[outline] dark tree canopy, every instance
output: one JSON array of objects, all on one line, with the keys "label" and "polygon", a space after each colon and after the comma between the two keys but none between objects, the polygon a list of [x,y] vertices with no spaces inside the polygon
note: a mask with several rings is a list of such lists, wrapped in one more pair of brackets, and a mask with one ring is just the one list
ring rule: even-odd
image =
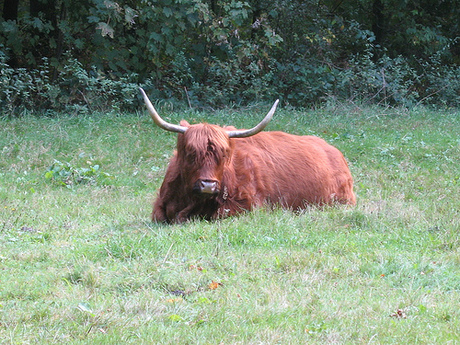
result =
[{"label": "dark tree canopy", "polygon": [[402,104],[408,106],[421,103],[456,106],[460,103],[459,40],[460,6],[457,0],[430,1],[363,0],[355,1],[331,0],[316,1],[306,0],[252,0],[248,1],[194,0],[121,1],[105,0],[3,0],[0,27],[0,62],[1,66],[0,103],[4,112],[13,112],[23,109],[70,109],[84,110],[116,108],[132,109],[137,102],[139,84],[147,89],[153,97],[186,103],[192,106],[224,106],[230,103],[242,104],[279,98],[294,106],[307,106],[323,102],[326,98],[351,99],[366,102]]}]

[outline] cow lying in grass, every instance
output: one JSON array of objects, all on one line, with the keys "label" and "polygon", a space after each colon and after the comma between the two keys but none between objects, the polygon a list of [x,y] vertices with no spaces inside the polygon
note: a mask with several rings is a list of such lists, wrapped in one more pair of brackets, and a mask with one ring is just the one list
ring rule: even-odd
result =
[{"label": "cow lying in grass", "polygon": [[316,136],[298,136],[280,132],[262,132],[274,114],[278,101],[276,101],[267,115],[257,126],[248,130],[238,130],[233,127],[225,127],[204,123],[190,125],[185,119],[178,125],[168,123],[159,116],[144,91],[140,89],[148,110],[154,122],[162,129],[178,133],[177,149],[170,161],[165,177],[154,205],[152,216],[153,221],[179,223],[194,218],[214,219],[229,216],[261,206],[277,204],[284,208],[296,210],[304,208],[310,204],[321,205],[339,203],[354,205],[356,201],[353,189],[353,180],[345,158],[339,150]]}]

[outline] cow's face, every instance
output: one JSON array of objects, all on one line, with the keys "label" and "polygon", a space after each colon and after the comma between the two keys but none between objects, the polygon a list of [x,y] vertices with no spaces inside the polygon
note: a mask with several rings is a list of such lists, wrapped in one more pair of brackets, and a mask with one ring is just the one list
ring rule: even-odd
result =
[{"label": "cow's face", "polygon": [[225,169],[230,159],[232,152],[231,143],[226,130],[216,125],[204,124],[189,125],[186,121],[181,121],[181,125],[188,128],[184,134],[178,134],[177,153],[184,187],[195,195],[204,198],[210,198],[218,195],[222,187],[222,180]]},{"label": "cow's face", "polygon": [[263,120],[254,127],[250,129],[238,130],[233,127],[223,128],[215,125],[205,124],[201,124],[191,125],[185,121],[181,121],[180,125],[171,124],[161,118],[150,101],[142,88],[141,92],[148,110],[155,124],[165,130],[178,133],[177,154],[179,168],[181,172],[182,181],[186,190],[205,198],[209,198],[218,195],[222,186],[222,180],[225,169],[232,157],[232,142],[229,138],[244,138],[255,135],[264,129],[271,119],[277,107],[278,99],[274,104]]}]

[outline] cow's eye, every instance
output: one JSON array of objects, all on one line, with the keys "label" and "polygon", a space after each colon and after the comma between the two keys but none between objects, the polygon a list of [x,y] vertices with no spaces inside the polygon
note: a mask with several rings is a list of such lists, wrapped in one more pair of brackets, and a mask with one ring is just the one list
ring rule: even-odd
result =
[{"label": "cow's eye", "polygon": [[187,161],[190,163],[194,163],[196,159],[196,154],[192,152],[193,153],[188,153],[186,156]]}]

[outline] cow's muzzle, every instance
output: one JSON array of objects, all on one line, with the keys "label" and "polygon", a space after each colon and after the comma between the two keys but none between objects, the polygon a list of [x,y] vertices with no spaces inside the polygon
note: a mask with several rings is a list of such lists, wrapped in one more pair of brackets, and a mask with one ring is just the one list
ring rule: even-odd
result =
[{"label": "cow's muzzle", "polygon": [[210,180],[203,180],[199,179],[194,185],[193,190],[194,193],[204,197],[210,197],[218,194],[219,192],[219,185],[218,181]]}]

